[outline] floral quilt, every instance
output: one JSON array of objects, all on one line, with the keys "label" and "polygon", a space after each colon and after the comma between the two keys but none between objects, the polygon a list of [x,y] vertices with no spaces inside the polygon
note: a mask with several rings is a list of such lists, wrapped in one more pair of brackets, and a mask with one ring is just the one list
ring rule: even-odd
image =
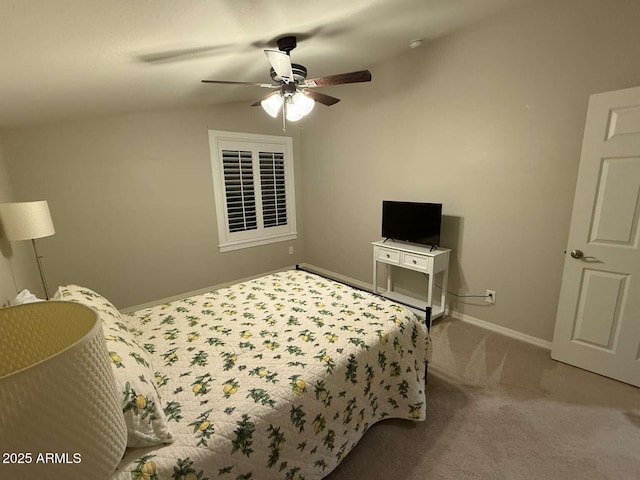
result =
[{"label": "floral quilt", "polygon": [[131,391],[130,410],[144,421],[166,422],[168,444],[128,449],[114,479],[259,480],[314,480],[329,475],[373,423],[391,417],[419,420],[425,419],[425,365],[429,335],[423,322],[407,309],[383,298],[301,271],[288,271],[125,315],[123,328],[134,335],[137,343],[150,355],[156,388],[164,419],[150,414],[146,398]]}]

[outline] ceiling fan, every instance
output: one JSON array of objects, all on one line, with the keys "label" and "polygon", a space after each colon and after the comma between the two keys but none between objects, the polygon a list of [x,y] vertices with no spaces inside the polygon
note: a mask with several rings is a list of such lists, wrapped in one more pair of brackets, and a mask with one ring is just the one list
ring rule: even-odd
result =
[{"label": "ceiling fan", "polygon": [[268,114],[275,118],[282,107],[283,120],[296,121],[308,114],[313,108],[316,102],[329,106],[336,104],[340,99],[315,91],[314,88],[336,85],[371,81],[372,77],[370,71],[365,70],[322,77],[307,79],[307,70],[304,66],[290,62],[290,53],[297,45],[297,40],[295,36],[285,36],[276,41],[279,50],[264,50],[271,66],[270,73],[273,83],[267,83],[217,80],[202,80],[203,83],[223,84],[255,86],[274,90],[264,98],[256,102],[252,106],[261,105]]}]

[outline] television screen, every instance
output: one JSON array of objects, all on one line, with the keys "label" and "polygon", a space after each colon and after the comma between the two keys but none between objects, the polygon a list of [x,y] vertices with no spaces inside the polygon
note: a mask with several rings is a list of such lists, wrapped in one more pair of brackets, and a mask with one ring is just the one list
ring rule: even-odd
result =
[{"label": "television screen", "polygon": [[440,244],[440,236],[442,209],[442,204],[434,203],[404,202],[384,200],[382,211],[382,237],[395,240],[434,246]]}]

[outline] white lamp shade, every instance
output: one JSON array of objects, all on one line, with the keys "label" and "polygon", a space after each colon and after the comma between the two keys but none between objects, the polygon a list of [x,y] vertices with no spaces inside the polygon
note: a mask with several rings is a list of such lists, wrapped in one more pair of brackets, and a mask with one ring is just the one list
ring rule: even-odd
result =
[{"label": "white lamp shade", "polygon": [[[0,452],[27,452],[32,458],[21,464],[7,464],[0,467],[1,477],[26,479],[47,478],[74,479],[107,478],[113,474],[126,448],[127,430],[114,379],[101,324],[95,312],[86,306],[70,302],[53,301],[28,304],[0,309],[0,433]],[[49,452],[60,454],[54,461],[39,456]]]},{"label": "white lamp shade", "polygon": [[51,218],[47,201],[36,201],[34,202],[24,202],[4,203],[0,204],[0,219],[7,239],[11,241],[27,240],[49,236],[54,234],[55,230]]},{"label": "white lamp shade", "polygon": [[294,122],[300,120],[303,116],[300,111],[294,103],[290,102],[289,101],[286,105],[286,119],[289,121]]},{"label": "white lamp shade", "polygon": [[299,120],[308,114],[313,108],[316,102],[303,93],[299,91],[286,101],[286,116],[287,120],[294,122]]},{"label": "white lamp shade", "polygon": [[310,113],[313,109],[315,105],[315,101],[303,92],[299,90],[293,97],[293,102],[301,115],[305,116]]},{"label": "white lamp shade", "polygon": [[282,106],[283,102],[282,96],[278,93],[275,93],[265,99],[261,101],[261,105],[264,110],[271,116],[275,118],[278,114],[279,111]]}]

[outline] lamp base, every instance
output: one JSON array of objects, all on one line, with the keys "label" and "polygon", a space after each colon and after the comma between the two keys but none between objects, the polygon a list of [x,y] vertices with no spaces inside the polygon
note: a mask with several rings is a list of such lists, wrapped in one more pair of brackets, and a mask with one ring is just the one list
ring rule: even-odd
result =
[{"label": "lamp base", "polygon": [[37,251],[35,239],[32,239],[32,243],[41,279],[44,289],[46,300],[50,299],[48,290],[45,276],[41,260],[43,257],[39,255]]}]

